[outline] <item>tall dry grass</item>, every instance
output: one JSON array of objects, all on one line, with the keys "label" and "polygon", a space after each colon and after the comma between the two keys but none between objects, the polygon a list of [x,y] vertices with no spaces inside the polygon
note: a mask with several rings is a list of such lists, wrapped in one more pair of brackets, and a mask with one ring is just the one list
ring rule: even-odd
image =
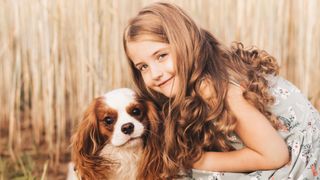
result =
[{"label": "tall dry grass", "polygon": [[[0,7],[0,114],[0,128],[1,142],[5,142],[6,146],[0,147],[1,153],[9,155],[14,159],[26,146],[31,144],[35,149],[40,145],[46,147],[40,150],[48,154],[54,165],[58,165],[61,153],[68,152],[69,138],[73,128],[78,121],[88,103],[94,97],[112,88],[131,85],[126,62],[122,46],[122,31],[128,19],[134,15],[139,9],[153,1],[139,0],[132,1],[128,0],[24,0],[14,1],[0,0]],[[177,0],[173,2],[183,7],[201,26],[210,30],[224,43],[229,44],[233,41],[241,41],[246,45],[253,45],[266,50],[277,58],[282,68],[281,73],[295,84],[315,103],[320,96],[320,0],[285,0],[281,1],[275,0],[223,0]]]}]

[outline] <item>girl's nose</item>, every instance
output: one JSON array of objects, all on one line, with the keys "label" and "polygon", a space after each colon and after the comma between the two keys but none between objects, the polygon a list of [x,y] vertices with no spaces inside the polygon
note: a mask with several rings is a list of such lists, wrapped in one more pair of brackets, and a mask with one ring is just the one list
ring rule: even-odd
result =
[{"label": "girl's nose", "polygon": [[163,75],[163,71],[161,71],[161,69],[159,67],[155,66],[153,67],[152,68],[151,75],[153,80],[159,80]]}]

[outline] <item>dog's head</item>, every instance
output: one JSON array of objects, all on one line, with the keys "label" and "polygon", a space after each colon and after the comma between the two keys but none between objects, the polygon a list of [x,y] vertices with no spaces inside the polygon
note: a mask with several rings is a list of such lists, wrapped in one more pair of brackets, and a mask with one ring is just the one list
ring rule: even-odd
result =
[{"label": "dog's head", "polygon": [[[79,175],[84,179],[88,179],[100,177],[105,179],[105,176],[112,167],[112,160],[105,157],[100,156],[100,152],[106,145],[127,148],[135,148],[138,146],[149,146],[148,151],[153,151],[158,145],[156,142],[159,124],[159,120],[155,106],[151,102],[140,99],[131,89],[123,88],[111,91],[102,96],[95,99],[87,109],[80,124],[72,138],[72,158],[75,164],[75,167]],[[151,158],[150,152],[145,153]],[[143,158],[148,161],[147,157]]]}]

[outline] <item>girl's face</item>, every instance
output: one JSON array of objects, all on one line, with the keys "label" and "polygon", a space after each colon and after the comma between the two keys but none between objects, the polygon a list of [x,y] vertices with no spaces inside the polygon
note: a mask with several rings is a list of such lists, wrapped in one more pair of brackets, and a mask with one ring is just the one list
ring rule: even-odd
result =
[{"label": "girl's face", "polygon": [[172,53],[169,44],[153,41],[144,40],[146,41],[140,41],[128,42],[127,45],[128,54],[135,66],[140,72],[147,87],[164,95],[168,97],[172,97],[176,94],[178,85],[178,78],[176,75]]}]

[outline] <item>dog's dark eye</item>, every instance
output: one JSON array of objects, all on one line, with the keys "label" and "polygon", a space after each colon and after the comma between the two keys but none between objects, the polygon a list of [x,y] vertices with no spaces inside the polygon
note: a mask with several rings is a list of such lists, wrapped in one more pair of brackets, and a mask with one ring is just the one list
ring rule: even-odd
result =
[{"label": "dog's dark eye", "polygon": [[137,108],[133,108],[135,109],[132,109],[132,114],[135,116],[139,116],[141,114],[141,110]]},{"label": "dog's dark eye", "polygon": [[107,117],[104,118],[104,123],[107,125],[111,125],[114,121],[112,117],[107,116]]}]

